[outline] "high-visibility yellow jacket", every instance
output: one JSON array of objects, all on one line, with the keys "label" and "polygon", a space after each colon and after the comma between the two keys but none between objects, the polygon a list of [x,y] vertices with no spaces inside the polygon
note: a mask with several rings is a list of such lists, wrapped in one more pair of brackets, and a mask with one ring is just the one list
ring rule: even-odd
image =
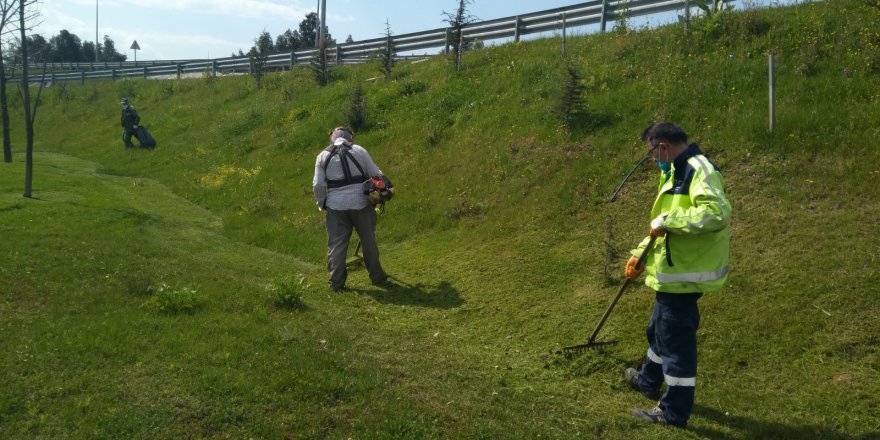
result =
[{"label": "high-visibility yellow jacket", "polygon": [[[665,236],[658,238],[645,263],[646,285],[655,290],[670,293],[683,293],[712,291],[720,289],[727,279],[731,213],[732,209],[724,191],[722,175],[717,167],[707,159],[696,144],[692,144],[674,160],[671,172],[667,175],[661,174],[659,192],[651,211],[652,219],[664,215],[663,225],[667,232]],[[646,238],[631,254],[638,258],[650,239]]]}]

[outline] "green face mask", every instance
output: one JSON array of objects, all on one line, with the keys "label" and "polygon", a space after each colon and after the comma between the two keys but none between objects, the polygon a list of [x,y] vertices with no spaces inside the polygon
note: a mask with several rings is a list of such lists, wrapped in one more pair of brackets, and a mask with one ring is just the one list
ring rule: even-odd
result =
[{"label": "green face mask", "polygon": [[670,173],[671,169],[671,162],[667,161],[666,161],[655,160],[655,162],[664,174],[667,175]]}]

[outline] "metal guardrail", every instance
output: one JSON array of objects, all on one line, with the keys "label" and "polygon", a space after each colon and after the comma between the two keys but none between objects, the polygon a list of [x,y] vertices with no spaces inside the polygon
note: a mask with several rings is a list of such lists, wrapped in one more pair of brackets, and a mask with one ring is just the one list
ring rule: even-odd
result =
[{"label": "metal guardrail", "polygon": [[[565,32],[567,28],[598,24],[600,33],[605,31],[607,22],[622,16],[629,18],[679,10],[687,10],[694,5],[691,0],[595,0],[587,2],[515,16],[467,24],[462,29],[462,39],[487,41],[511,38],[518,42],[521,36],[546,32],[559,31]],[[47,72],[44,80],[41,74],[31,75],[30,80],[36,82],[80,81],[84,83],[86,79],[180,76],[187,73],[206,72],[213,74],[249,72],[252,66],[248,57],[231,57],[207,60],[152,61],[104,63],[44,63],[31,66],[32,71],[40,69]],[[426,31],[390,36],[395,53],[407,53],[428,49],[441,49],[448,53],[451,28],[440,28]],[[327,49],[328,64],[333,65],[363,63],[387,45],[387,38],[381,38],[338,44]],[[296,66],[308,65],[317,53],[316,48],[269,55],[263,68],[272,69],[290,69]],[[412,55],[401,59],[427,57]],[[16,82],[16,77],[10,77],[9,82]]]}]

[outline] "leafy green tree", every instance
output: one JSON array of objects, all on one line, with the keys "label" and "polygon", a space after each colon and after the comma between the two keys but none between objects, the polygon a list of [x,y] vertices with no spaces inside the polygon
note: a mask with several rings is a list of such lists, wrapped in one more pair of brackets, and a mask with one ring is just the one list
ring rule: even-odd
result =
[{"label": "leafy green tree", "polygon": [[289,52],[297,49],[303,47],[302,42],[302,38],[298,31],[292,31],[288,28],[286,31],[278,36],[275,41],[275,50],[279,52]]},{"label": "leafy green tree", "polygon": [[250,60],[251,74],[254,78],[256,83],[256,87],[260,88],[261,84],[261,80],[264,74],[268,57],[275,50],[271,36],[267,31],[263,31],[255,41],[255,45],[249,51],[248,56]]},{"label": "leafy green tree", "polygon": [[50,46],[49,61],[54,62],[81,62],[85,60],[82,51],[82,44],[80,38],[66,30],[61,30],[58,35],[52,37],[49,41]]},{"label": "leafy green tree", "polygon": [[30,35],[27,37],[28,51],[29,57],[32,63],[40,63],[49,61],[51,50],[50,42],[40,35]]},{"label": "leafy green tree", "polygon": [[[124,61],[127,59],[127,55],[119,53],[115,48],[115,43],[108,35],[104,35],[103,40],[103,45],[99,47],[102,57],[106,61],[115,62]],[[85,49],[85,45],[84,43],[82,53],[86,58],[88,53]]]},{"label": "leafy green tree", "polygon": [[[318,26],[319,18],[317,12],[313,12],[308,14],[304,20],[299,24],[299,33],[301,37],[301,44],[297,47],[314,47],[318,36]],[[324,28],[324,38],[330,42],[328,46],[336,43],[335,39],[330,35],[329,30],[325,23]]]},{"label": "leafy green tree", "polygon": [[312,47],[316,44],[318,33],[318,23],[319,19],[316,11],[308,14],[305,18],[299,25],[299,34],[301,39],[299,47]]},{"label": "leafy green tree", "polygon": [[82,45],[82,52],[87,61],[95,61],[95,56],[96,50],[100,50],[100,45],[98,49],[95,48],[95,43],[91,41],[84,41]]}]

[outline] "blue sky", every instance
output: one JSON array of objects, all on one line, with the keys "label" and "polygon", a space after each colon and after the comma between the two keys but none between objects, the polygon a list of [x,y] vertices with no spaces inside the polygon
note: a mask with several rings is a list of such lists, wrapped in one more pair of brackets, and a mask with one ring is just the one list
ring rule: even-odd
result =
[{"label": "blue sky", "polygon": [[[160,60],[229,57],[240,49],[247,52],[256,37],[265,29],[274,38],[288,29],[295,30],[308,13],[317,10],[318,0],[45,0],[39,4],[42,23],[34,30],[48,39],[65,29],[76,35],[83,41],[94,41],[96,34],[96,8],[98,38],[108,35],[114,40],[117,50],[133,60],[136,53],[128,48],[136,40],[141,49],[136,54],[138,60]],[[355,41],[380,37],[384,34],[387,18],[393,34],[397,35],[444,27],[444,11],[455,12],[459,0],[327,0],[327,25],[332,36],[341,42],[350,34]],[[487,20],[581,3],[577,1],[553,0],[474,0],[469,7],[471,14],[482,20]]]}]

